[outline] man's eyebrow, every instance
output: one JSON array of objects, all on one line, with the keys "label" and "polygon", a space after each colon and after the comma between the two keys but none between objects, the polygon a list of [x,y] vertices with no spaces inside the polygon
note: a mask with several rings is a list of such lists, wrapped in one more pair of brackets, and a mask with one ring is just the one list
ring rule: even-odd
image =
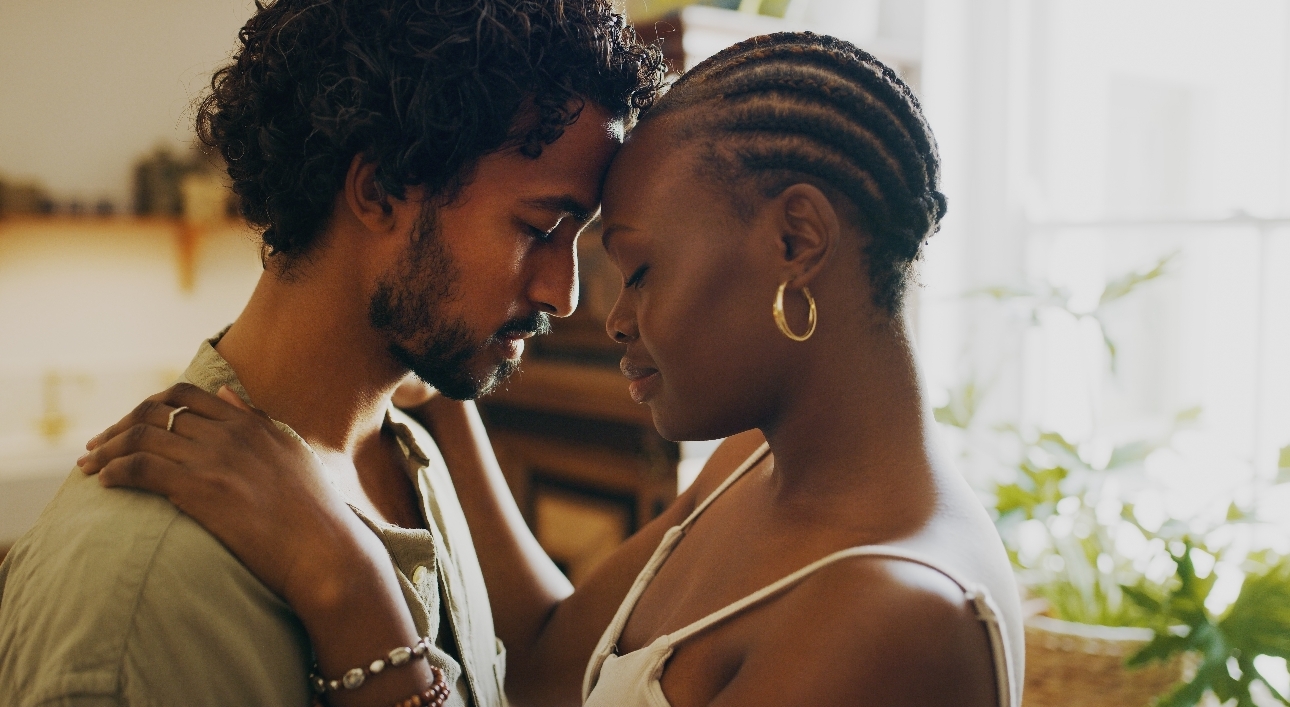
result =
[{"label": "man's eyebrow", "polygon": [[586,205],[569,195],[556,196],[540,197],[524,200],[524,204],[531,207],[560,214],[567,214],[582,222],[590,221],[596,209]]}]

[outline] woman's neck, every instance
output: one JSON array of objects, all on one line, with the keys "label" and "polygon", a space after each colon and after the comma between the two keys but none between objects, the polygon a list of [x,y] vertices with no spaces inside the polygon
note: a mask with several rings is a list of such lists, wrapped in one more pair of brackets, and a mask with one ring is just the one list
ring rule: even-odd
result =
[{"label": "woman's neck", "polygon": [[929,448],[928,425],[916,363],[902,320],[866,325],[864,335],[847,341],[845,335],[838,337],[837,345],[822,345],[821,350],[831,353],[799,367],[786,386],[777,418],[762,428],[775,459],[773,478],[777,500],[790,504],[808,501],[815,507],[824,498],[854,512],[862,506],[869,512],[924,515],[935,502],[937,486]]}]

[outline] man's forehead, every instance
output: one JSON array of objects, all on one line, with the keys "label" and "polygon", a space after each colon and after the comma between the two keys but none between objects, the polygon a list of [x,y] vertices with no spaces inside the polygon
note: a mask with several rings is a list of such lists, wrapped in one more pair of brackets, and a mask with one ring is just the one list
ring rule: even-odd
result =
[{"label": "man's forehead", "polygon": [[574,123],[566,127],[558,139],[545,146],[536,158],[525,155],[518,147],[505,149],[482,158],[476,173],[477,188],[507,196],[529,207],[553,213],[570,214],[584,221],[590,218],[598,208],[604,176],[610,161],[622,143],[621,121],[613,119],[605,110],[588,104]]}]

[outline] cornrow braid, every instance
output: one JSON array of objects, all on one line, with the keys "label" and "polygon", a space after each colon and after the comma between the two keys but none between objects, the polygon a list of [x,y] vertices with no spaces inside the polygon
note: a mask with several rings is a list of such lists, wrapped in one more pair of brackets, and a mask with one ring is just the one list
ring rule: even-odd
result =
[{"label": "cornrow braid", "polygon": [[[876,304],[894,315],[899,309],[923,242],[938,229],[947,205],[939,186],[939,160],[936,143],[913,91],[888,67],[868,53],[841,39],[804,32],[763,35],[729,47],[686,73],[642,118],[642,123],[685,111],[678,135],[683,140],[699,139],[705,146],[703,171],[737,187],[754,181],[763,197],[773,197],[794,183],[811,182],[833,196],[842,195],[852,203],[872,240],[866,251]],[[736,206],[746,215],[750,207],[737,188],[733,193]]]}]

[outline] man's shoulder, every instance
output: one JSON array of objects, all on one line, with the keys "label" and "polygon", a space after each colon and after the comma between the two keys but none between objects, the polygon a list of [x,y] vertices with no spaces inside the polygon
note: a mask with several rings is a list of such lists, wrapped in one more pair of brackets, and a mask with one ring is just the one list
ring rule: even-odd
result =
[{"label": "man's shoulder", "polygon": [[15,545],[7,558],[6,597],[18,590],[29,590],[45,581],[60,581],[66,592],[89,591],[72,580],[85,575],[102,575],[103,568],[112,568],[111,576],[120,582],[130,574],[141,576],[146,572],[147,562],[135,562],[130,559],[152,554],[180,512],[163,497],[125,489],[109,489],[102,487],[97,478],[73,470],[30,530]]},{"label": "man's shoulder", "polygon": [[0,667],[0,692],[18,688],[27,699],[39,694],[56,695],[69,686],[68,680],[90,681],[97,689],[128,690],[123,674],[165,666],[176,676],[190,674],[183,661],[213,650],[239,651],[242,643],[267,642],[302,664],[309,648],[296,619],[284,603],[257,581],[216,539],[162,497],[130,490],[102,488],[97,479],[74,470],[32,529],[12,549],[0,574],[0,652],[7,655]]}]

